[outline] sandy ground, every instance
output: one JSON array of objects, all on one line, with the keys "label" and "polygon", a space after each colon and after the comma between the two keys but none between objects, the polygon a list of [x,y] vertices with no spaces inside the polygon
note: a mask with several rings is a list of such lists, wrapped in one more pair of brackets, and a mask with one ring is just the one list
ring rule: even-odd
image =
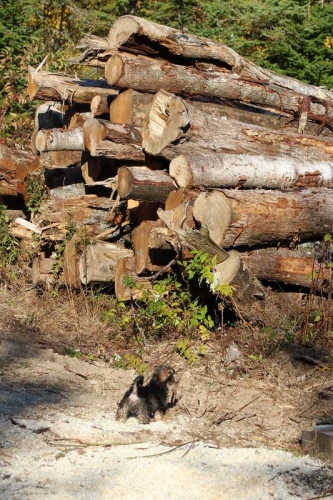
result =
[{"label": "sandy ground", "polygon": [[303,455],[299,443],[302,427],[309,427],[315,418],[332,413],[332,404],[326,399],[323,403],[319,396],[318,383],[324,385],[328,375],[317,373],[309,379],[310,367],[297,364],[284,354],[276,358],[264,378],[255,378],[245,375],[230,381],[214,361],[190,368],[186,364],[177,367],[180,378],[178,406],[171,409],[164,420],[141,426],[134,418],[122,423],[115,421],[116,405],[135,376],[133,371],[118,370],[102,362],[89,363],[58,354],[43,344],[36,334],[5,319],[7,311],[3,309],[0,324],[0,496],[1,500],[24,499],[104,499],[115,498],[145,500],[156,498],[163,499],[249,500],[333,498],[333,470],[329,465]]}]

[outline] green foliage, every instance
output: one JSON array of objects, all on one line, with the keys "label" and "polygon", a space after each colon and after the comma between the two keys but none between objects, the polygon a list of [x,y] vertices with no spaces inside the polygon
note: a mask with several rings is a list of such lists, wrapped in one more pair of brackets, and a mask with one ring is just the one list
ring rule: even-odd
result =
[{"label": "green foliage", "polygon": [[114,354],[114,364],[116,368],[125,369],[134,369],[137,374],[146,374],[148,367],[147,363],[143,362],[142,358],[143,350],[141,350],[136,354],[126,353],[122,358],[118,353]]},{"label": "green foliage", "polygon": [[18,240],[14,237],[9,234],[8,229],[9,220],[6,214],[6,206],[0,204],[0,266],[7,264],[11,264],[16,261],[20,254],[20,245]]},{"label": "green foliage", "polygon": [[35,212],[39,210],[41,203],[47,196],[47,192],[45,182],[44,174],[45,173],[41,172],[37,175],[33,174],[27,177],[26,182],[26,190],[27,200],[26,204],[27,208],[30,212]]},{"label": "green foliage", "polygon": [[67,225],[66,226],[66,233],[65,238],[58,246],[56,254],[56,261],[53,267],[52,271],[54,275],[55,276],[59,276],[63,269],[64,259],[64,253],[67,243],[71,240],[74,235],[76,231],[76,226],[72,219],[71,219]]},{"label": "green foliage", "polygon": [[81,358],[83,354],[82,353],[79,349],[74,349],[67,347],[65,347],[64,350],[64,355],[66,355],[72,358],[80,359]]}]

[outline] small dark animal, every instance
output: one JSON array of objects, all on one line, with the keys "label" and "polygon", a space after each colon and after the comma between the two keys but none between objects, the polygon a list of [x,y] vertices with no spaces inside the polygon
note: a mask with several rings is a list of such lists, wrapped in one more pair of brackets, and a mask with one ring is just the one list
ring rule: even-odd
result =
[{"label": "small dark animal", "polygon": [[148,424],[156,415],[163,416],[168,408],[174,404],[173,397],[171,404],[168,400],[169,386],[179,382],[176,378],[174,369],[166,365],[162,365],[156,369],[148,383],[143,386],[144,378],[142,375],[136,377],[128,391],[124,395],[118,406],[116,417],[117,420],[125,421],[132,416],[137,418],[140,423]]}]

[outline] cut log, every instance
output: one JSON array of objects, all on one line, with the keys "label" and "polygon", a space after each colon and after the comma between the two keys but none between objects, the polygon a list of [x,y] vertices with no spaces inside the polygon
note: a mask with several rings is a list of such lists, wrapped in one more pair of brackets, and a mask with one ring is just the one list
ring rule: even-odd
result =
[{"label": "cut log", "polygon": [[55,276],[53,272],[54,267],[56,264],[56,259],[52,258],[48,258],[38,257],[33,260],[31,273],[32,281],[34,285],[42,285],[47,287],[45,288],[50,288],[55,281]]},{"label": "cut log", "polygon": [[333,161],[323,162],[319,161],[313,162],[283,157],[271,157],[227,154],[193,155],[180,155],[170,162],[170,175],[174,178],[178,185],[185,188],[198,186],[211,187],[241,187],[275,189],[282,189],[294,187],[315,187],[320,186],[333,187]]},{"label": "cut log", "polygon": [[[149,235],[153,228],[161,227],[163,221],[143,221],[140,225],[133,230],[131,235],[133,244],[135,259],[135,264],[134,268],[136,273],[140,274],[146,271],[156,271],[160,270],[162,266],[153,264],[150,258],[148,244]],[[168,261],[164,263],[165,266],[168,262]]]},{"label": "cut log", "polygon": [[175,189],[172,178],[165,171],[153,171],[145,167],[120,167],[118,170],[118,193],[121,198],[129,198],[133,199],[157,202],[164,202],[167,198],[170,192]]},{"label": "cut log", "polygon": [[35,140],[35,145],[36,149],[40,152],[53,151],[85,151],[82,128],[75,128],[71,130],[60,129],[40,130],[37,134]]},{"label": "cut log", "polygon": [[171,160],[176,156],[183,154],[209,154],[213,152],[270,156],[285,156],[310,161],[332,161],[333,145],[333,140],[315,137],[268,130],[265,128],[225,119],[219,119],[203,113],[182,99],[162,90],[155,95],[142,130],[143,141],[142,146],[147,153],[154,155],[160,155]]},{"label": "cut log", "polygon": [[[303,95],[300,96],[289,90],[280,87],[278,91],[265,82],[258,80],[245,79],[237,74],[223,72],[215,70],[201,71],[193,67],[172,64],[162,60],[139,57],[127,57],[115,53],[107,62],[105,66],[105,77],[109,84],[124,88],[129,88],[140,91],[153,93],[158,92],[161,88],[172,93],[188,96],[200,96],[212,99],[216,98],[232,100],[239,102],[256,104],[268,109],[279,110],[289,113],[293,116],[298,113],[303,101]],[[323,122],[325,117],[333,123],[333,111],[326,111],[325,107],[316,103],[309,103],[309,117],[314,120],[317,116],[317,121]]]},{"label": "cut log", "polygon": [[63,268],[64,278],[66,285],[71,288],[79,289],[81,285],[79,273],[79,258],[78,247],[80,243],[81,239],[78,233],[73,236],[73,237],[66,245],[63,256]]},{"label": "cut log", "polygon": [[194,218],[209,230],[210,237],[216,244],[225,248],[244,245],[250,246],[285,241],[296,241],[300,239],[322,237],[333,225],[333,193],[331,189],[322,188],[320,189],[307,189],[296,192],[291,191],[287,192],[258,190],[249,191],[245,190],[225,190],[200,193],[194,202],[193,213]]},{"label": "cut log", "polygon": [[79,266],[80,279],[83,285],[114,282],[115,278],[115,270],[120,259],[133,256],[133,251],[117,245],[110,243],[99,241],[92,245],[88,245],[84,250],[80,258]]},{"label": "cut log", "polygon": [[175,230],[175,234],[176,233],[181,244],[185,246],[192,251],[193,250],[199,250],[208,254],[212,257],[216,256],[218,264],[223,262],[228,259],[229,255],[226,251],[221,248],[210,238],[209,233],[207,228],[202,227],[200,231],[194,230]]},{"label": "cut log", "polygon": [[13,150],[4,145],[0,144],[0,196],[15,196],[24,195],[26,191],[25,181],[29,175],[40,171],[41,167],[39,158],[30,153],[19,150]]},{"label": "cut log", "polygon": [[332,270],[324,264],[318,262],[315,254],[304,250],[300,250],[294,251],[283,248],[265,248],[242,254],[241,258],[254,275],[261,280],[271,281],[300,286],[306,288],[310,288],[322,291],[329,291],[332,287]]},{"label": "cut log", "polygon": [[40,158],[44,168],[49,169],[66,168],[72,166],[81,165],[82,157],[82,151],[53,151],[46,153],[40,153]]},{"label": "cut log", "polygon": [[110,107],[110,121],[115,123],[128,124],[132,124],[141,128],[147,113],[149,106],[152,101],[153,97],[151,94],[147,94],[130,89],[128,89],[117,96],[112,103]]},{"label": "cut log", "polygon": [[38,132],[42,129],[47,129],[60,128],[64,126],[65,122],[65,109],[62,103],[53,101],[49,101],[42,104],[37,107],[35,114],[35,123],[34,130],[31,137],[31,147],[34,154],[37,154],[37,150],[35,144],[35,140]]},{"label": "cut log", "polygon": [[108,115],[110,111],[110,106],[115,96],[113,94],[112,96],[108,95],[109,96],[103,95],[95,95],[92,99],[90,105],[92,118],[97,117],[103,115]]},{"label": "cut log", "polygon": [[49,72],[41,70],[37,70],[29,65],[28,70],[28,92],[31,100],[39,99],[41,100],[67,102],[71,104],[73,102],[90,104],[91,100],[96,94],[109,96],[110,95],[117,95],[118,91],[109,86],[106,82],[99,80],[80,79],[63,74]]},{"label": "cut log", "polygon": [[[139,279],[135,271],[135,257],[124,257],[119,260],[117,265],[115,277],[115,292],[116,296],[119,301],[135,299],[140,299],[142,296],[145,290],[151,288],[151,282],[145,280]],[[123,282],[127,278],[132,278],[136,284],[135,288],[130,287]]]},{"label": "cut log", "polygon": [[191,34],[165,26],[134,16],[127,15],[117,18],[109,31],[108,42],[110,49],[119,49],[166,58],[168,53],[170,59],[174,60],[178,57],[189,59],[210,61],[236,73],[247,79],[261,80],[266,84],[273,84],[306,95],[313,96],[319,99],[333,100],[333,92],[301,82],[297,80],[260,67],[242,57],[232,49],[218,42]]},{"label": "cut log", "polygon": [[141,134],[139,129],[130,125],[125,125],[112,123],[105,120],[91,119],[85,123],[83,127],[84,143],[86,148],[92,156],[104,156],[109,158],[122,159],[126,159],[136,161],[143,161],[145,158],[141,145]]}]

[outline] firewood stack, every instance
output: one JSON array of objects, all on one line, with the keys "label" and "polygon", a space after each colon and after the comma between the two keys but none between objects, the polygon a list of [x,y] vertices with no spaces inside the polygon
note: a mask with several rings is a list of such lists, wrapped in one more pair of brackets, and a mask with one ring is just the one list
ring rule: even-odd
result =
[{"label": "firewood stack", "polygon": [[[265,298],[266,290],[258,280],[275,281],[309,288],[313,284],[307,275],[315,271],[320,272],[315,285],[322,289],[330,278],[330,272],[300,242],[319,240],[333,228],[333,92],[266,70],[243,58],[227,46],[133,16],[122,16],[114,22],[107,39],[86,35],[79,45],[80,54],[72,63],[104,69],[105,80],[86,80],[29,68],[29,94],[31,99],[46,100],[36,111],[36,124],[31,147],[40,157],[50,178],[55,179],[49,172],[57,172],[61,178],[34,220],[37,227],[54,226],[46,231],[52,239],[63,239],[65,224],[72,220],[94,238],[94,242],[79,251],[77,243],[69,242],[66,248],[64,270],[67,283],[72,286],[114,281],[117,298],[129,298],[130,293],[123,282],[125,276],[132,276],[149,286],[149,276],[160,271],[170,271],[169,263],[185,254],[187,249],[202,249],[217,257],[221,283],[229,282],[235,286],[235,296],[239,305]],[[127,234],[131,234],[133,250],[123,244]],[[79,177],[73,174],[80,167]]]}]

